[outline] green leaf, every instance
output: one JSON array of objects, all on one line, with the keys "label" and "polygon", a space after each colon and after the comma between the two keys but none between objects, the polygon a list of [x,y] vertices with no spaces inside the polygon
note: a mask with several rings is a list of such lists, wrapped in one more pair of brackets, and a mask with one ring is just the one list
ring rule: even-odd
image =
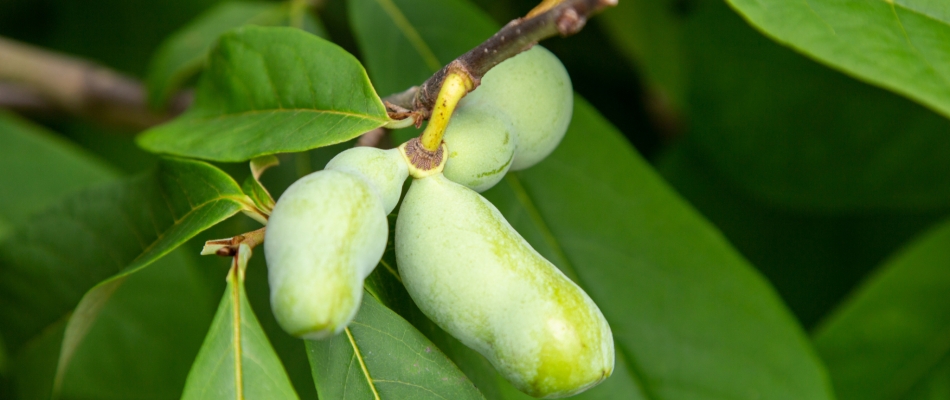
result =
[{"label": "green leaf", "polygon": [[930,0],[863,1],[811,0],[798,2],[783,0],[728,0],[729,4],[743,15],[745,19],[769,36],[819,61],[863,80],[904,95],[950,118],[950,41],[950,6],[947,2]]},{"label": "green leaf", "polygon": [[8,229],[27,220],[31,215],[67,195],[87,186],[108,181],[116,177],[116,173],[100,161],[89,155],[77,147],[55,136],[54,134],[4,111],[0,111],[0,158],[0,188],[4,188],[4,195],[0,197],[0,225],[8,225]]},{"label": "green leaf", "polygon": [[950,274],[946,273],[950,261],[950,222],[945,222],[912,242],[886,262],[857,289],[850,298],[831,315],[814,334],[816,346],[826,363],[840,399],[882,400],[889,399],[947,399],[947,378],[950,371],[950,298]]},{"label": "green leaf", "polygon": [[[583,100],[577,98],[572,123],[563,143],[547,160],[530,169],[506,176],[506,180],[485,194],[536,249],[561,268],[593,297],[611,324],[616,340],[618,364],[615,374],[602,385],[582,395],[590,398],[645,399],[721,398],[831,399],[829,381],[807,338],[770,287],[712,226],[675,194],[630,147],[623,137]],[[351,0],[351,10],[359,3],[362,13],[375,15],[374,23],[353,23],[365,52],[369,38],[397,36],[402,32],[396,19],[385,23],[385,7],[360,0]],[[425,44],[438,43],[461,22],[436,15],[413,24]],[[393,1],[405,16],[461,7],[460,1],[438,0]],[[376,56],[391,63],[398,61],[385,55],[407,57],[413,54],[412,47],[390,48]],[[469,34],[487,39],[494,31],[487,29]],[[516,398],[501,385],[502,398]],[[385,75],[373,76],[379,86]]]},{"label": "green leaf", "polygon": [[205,163],[166,158],[153,173],[90,189],[68,198],[25,223],[0,245],[0,330],[8,347],[14,353],[59,323],[67,326],[60,357],[59,377],[109,297],[128,276],[156,261],[198,233],[240,211],[248,201],[234,181],[221,171]]},{"label": "green leaf", "polygon": [[[950,121],[918,104],[887,91],[863,83],[814,62],[767,39],[753,29],[722,1],[702,0],[691,2],[684,15],[675,15],[672,8],[641,8],[652,13],[642,17],[652,21],[669,21],[682,29],[682,35],[672,36],[657,31],[643,40],[659,43],[678,37],[689,81],[686,90],[689,128],[682,140],[704,162],[762,202],[794,210],[838,214],[864,212],[933,210],[950,204],[950,159],[944,156],[950,151]],[[643,64],[664,64],[663,54],[643,53]],[[626,19],[628,31],[638,32],[632,19]],[[623,1],[620,8],[637,4]],[[609,10],[603,17],[614,18]]]},{"label": "green leaf", "polygon": [[485,399],[482,395],[458,368],[437,347],[405,320],[384,306],[371,293],[365,293],[357,316],[343,333],[322,341],[306,341],[314,378],[320,398],[341,399]]},{"label": "green leaf", "polygon": [[62,375],[58,394],[60,398],[116,399],[141,398],[147,394],[151,398],[179,399],[191,362],[190,357],[198,352],[205,331],[213,316],[214,300],[211,287],[199,268],[209,268],[198,264],[178,249],[141,272],[130,275],[108,300],[75,351]]},{"label": "green leaf", "polygon": [[[386,95],[403,91],[414,85],[419,85],[451,60],[476,46],[489,37],[497,30],[496,24],[470,3],[462,1],[447,1],[443,2],[412,0],[348,0],[348,14],[373,82],[381,94]],[[430,40],[436,36],[440,40]]]},{"label": "green leaf", "polygon": [[[222,34],[231,29],[246,25],[273,26],[291,26],[290,4],[255,2],[226,2],[218,5],[204,12],[190,23],[176,32],[164,41],[151,60],[146,82],[149,93],[149,102],[156,107],[163,106],[169,98],[190,78],[196,74],[203,68],[209,52],[214,43]],[[318,21],[308,15],[304,25],[306,30],[319,36],[325,36],[322,27]]]},{"label": "green leaf", "polygon": [[673,187],[719,229],[724,233],[730,243],[767,277],[806,329],[811,329],[853,289],[865,275],[913,237],[945,217],[948,210],[856,214],[817,214],[799,210],[789,210],[755,197],[725,177],[685,146],[680,145],[668,150],[656,163],[658,170]]},{"label": "green leaf", "polygon": [[639,67],[648,83],[676,108],[682,109],[686,107],[688,67],[686,55],[683,50],[683,20],[673,11],[680,7],[688,7],[686,2],[674,0],[627,0],[618,2],[617,6],[598,16],[597,20],[628,60]]},{"label": "green leaf", "polygon": [[207,71],[203,74],[197,90],[195,103],[189,111],[173,121],[147,131],[138,138],[138,143],[149,151],[220,161],[244,161],[255,157],[283,152],[297,152],[345,141],[384,124],[389,120],[384,107],[358,61],[335,44],[293,28],[269,28],[249,26],[237,29],[222,36],[211,55]]},{"label": "green leaf", "polygon": [[238,256],[234,257],[232,266],[227,278],[228,284],[206,338],[187,378],[182,399],[202,399],[215,398],[256,399],[260,398],[275,399],[298,399],[297,395],[278,357],[263,331],[247,299],[244,287],[244,273],[252,250],[242,243]]}]

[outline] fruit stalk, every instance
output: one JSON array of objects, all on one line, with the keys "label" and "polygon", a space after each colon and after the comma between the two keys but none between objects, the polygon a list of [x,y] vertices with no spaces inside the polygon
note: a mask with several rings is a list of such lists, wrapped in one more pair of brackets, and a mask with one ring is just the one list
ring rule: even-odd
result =
[{"label": "fruit stalk", "polygon": [[512,21],[483,43],[462,55],[429,78],[419,87],[411,105],[406,100],[405,92],[400,96],[385,98],[388,102],[414,111],[430,110],[435,106],[438,93],[444,80],[454,68],[463,67],[470,75],[477,88],[480,78],[497,64],[528,49],[541,40],[557,35],[564,37],[572,35],[580,31],[590,17],[606,8],[617,5],[617,0],[564,0],[545,11]]},{"label": "fruit stalk", "polygon": [[434,152],[438,150],[442,142],[442,139],[451,117],[459,101],[470,91],[474,89],[474,82],[466,71],[454,68],[445,78],[439,92],[438,100],[434,107],[428,124],[420,139],[423,147],[430,152]]}]

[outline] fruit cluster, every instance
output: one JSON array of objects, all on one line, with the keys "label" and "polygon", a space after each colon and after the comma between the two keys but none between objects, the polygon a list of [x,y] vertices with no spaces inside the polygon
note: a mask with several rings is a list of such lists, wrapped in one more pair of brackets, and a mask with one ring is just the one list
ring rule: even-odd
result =
[{"label": "fruit cluster", "polygon": [[298,180],[278,200],[268,223],[265,245],[273,312],[285,331],[305,339],[322,339],[341,332],[354,317],[360,303],[363,282],[381,258],[389,235],[386,216],[396,208],[406,178],[414,179],[400,206],[395,229],[395,249],[399,272],[409,294],[423,312],[439,326],[486,357],[499,372],[521,391],[537,397],[553,398],[571,395],[596,385],[611,374],[615,362],[611,330],[599,309],[586,293],[531,247],[492,204],[477,193],[495,185],[509,171],[531,167],[552,152],[563,136],[571,119],[572,89],[568,75],[555,55],[538,46],[496,66],[482,78],[481,85],[460,101],[446,129],[437,164],[420,170],[407,152],[420,141],[410,141],[396,149],[354,148],[338,154],[324,169]]}]

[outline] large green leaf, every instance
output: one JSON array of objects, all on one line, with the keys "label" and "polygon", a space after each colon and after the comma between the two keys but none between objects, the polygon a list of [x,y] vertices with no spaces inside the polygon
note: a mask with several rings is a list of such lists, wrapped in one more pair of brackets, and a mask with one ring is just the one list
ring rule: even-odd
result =
[{"label": "large green leaf", "polygon": [[343,399],[485,399],[482,395],[458,368],[437,347],[405,320],[384,306],[371,293],[365,293],[357,317],[342,333],[322,341],[306,341],[314,378],[320,398]]},{"label": "large green leaf", "polygon": [[[593,297],[611,324],[616,340],[619,364],[613,377],[587,394],[591,398],[646,399],[723,398],[831,399],[829,380],[803,332],[765,281],[731,248],[724,238],[671,190],[630,147],[618,132],[582,99],[577,98],[572,124],[563,143],[547,160],[530,169],[506,176],[506,180],[485,194],[536,249],[558,265]],[[355,0],[362,8],[361,13],[377,15],[373,24],[353,22],[366,52],[370,38],[397,36],[405,31],[396,20],[387,21],[378,15],[394,15],[378,4]],[[463,23],[448,16],[414,22],[424,43],[439,43],[445,35],[425,33],[450,32]],[[393,2],[405,16],[460,7],[459,1],[407,0]],[[412,47],[387,50],[402,57],[417,56]],[[487,29],[468,33],[474,37],[487,38],[494,31]],[[511,398],[510,392],[501,387],[502,398]]]},{"label": "large green leaf", "polygon": [[0,224],[12,227],[25,221],[34,213],[44,208],[63,196],[89,185],[104,182],[116,177],[115,173],[100,161],[82,152],[75,146],[58,138],[44,129],[0,110],[0,172],[0,187],[5,195],[0,196]]},{"label": "large green leaf", "polygon": [[754,197],[706,163],[689,148],[681,145],[668,150],[657,162],[657,169],[674,188],[719,229],[725,234],[730,243],[770,280],[806,329],[812,328],[832,309],[837,306],[864,276],[897,249],[920,232],[945,217],[948,210],[852,214],[818,214],[783,208]]},{"label": "large green leaf", "polygon": [[[680,58],[684,64],[689,128],[684,141],[713,168],[761,201],[800,211],[819,211],[829,213],[934,209],[950,204],[950,160],[943,155],[950,151],[950,122],[934,112],[890,92],[864,84],[814,62],[763,37],[719,0],[700,0],[689,2],[684,14],[643,0],[631,0],[618,6],[628,14],[604,15],[618,35],[632,35],[649,44],[681,39],[661,52],[646,50],[636,53],[650,76],[650,69],[674,70],[666,65]],[[664,29],[644,29],[635,25],[642,19],[664,25]],[[673,57],[666,52],[672,48],[684,53]],[[677,90],[676,86],[666,85],[668,93]]]},{"label": "large green leaf", "polygon": [[937,0],[898,0],[894,1],[828,0],[791,1],[787,0],[728,0],[730,4],[752,24],[774,39],[824,63],[864,80],[904,95],[950,118],[950,41],[950,3]]},{"label": "large green leaf", "polygon": [[166,159],[152,173],[84,191],[67,199],[24,223],[0,247],[0,333],[13,353],[20,353],[27,345],[65,326],[56,381],[61,382],[70,361],[110,297],[130,275],[162,257],[193,236],[244,208],[250,202],[231,178],[213,166],[195,161]]},{"label": "large green leaf", "polygon": [[815,344],[826,362],[840,400],[948,399],[950,394],[947,389],[950,382],[950,326],[950,282],[950,223],[944,223],[911,243],[883,265],[815,332]]},{"label": "large green leaf", "polygon": [[211,54],[208,66],[198,86],[195,103],[189,111],[171,122],[149,130],[138,138],[139,144],[150,151],[221,161],[242,161],[268,154],[302,151],[345,141],[386,123],[388,119],[385,109],[358,61],[338,46],[308,33],[292,28],[248,26],[223,35]]},{"label": "large green leaf", "polygon": [[[288,26],[292,24],[292,8],[289,3],[243,2],[245,1],[222,3],[208,10],[167,39],[152,58],[146,82],[149,93],[149,102],[154,106],[160,106],[191,77],[203,68],[209,51],[219,36],[231,29],[246,25],[275,26]],[[308,14],[302,21],[304,30],[324,37],[323,29],[319,22]]]},{"label": "large green leaf", "polygon": [[191,357],[198,352],[204,334],[213,315],[214,299],[210,286],[200,270],[209,266],[195,264],[192,259],[178,250],[159,260],[153,265],[129,277],[108,300],[86,336],[78,346],[61,378],[59,397],[70,399],[129,399],[133,398],[176,399],[180,397],[191,362]]},{"label": "large green leaf", "polygon": [[187,379],[182,399],[259,399],[294,399],[298,398],[286,373],[248,302],[244,287],[244,274],[251,251],[247,245],[241,245],[239,256],[234,258],[227,280],[228,284],[208,333]]}]

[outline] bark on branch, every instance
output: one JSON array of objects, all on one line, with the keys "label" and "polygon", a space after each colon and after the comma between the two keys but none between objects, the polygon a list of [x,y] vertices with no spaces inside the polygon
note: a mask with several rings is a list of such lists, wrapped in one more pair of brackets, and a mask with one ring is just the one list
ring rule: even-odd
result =
[{"label": "bark on branch", "polygon": [[[580,31],[590,17],[606,8],[617,4],[617,0],[563,0],[559,1],[545,1],[525,17],[511,21],[494,35],[483,43],[457,58],[437,72],[418,87],[387,97],[386,101],[397,106],[413,110],[426,116],[432,108],[447,73],[451,70],[467,71],[477,87],[482,77],[492,68],[503,61],[529,49],[541,40],[557,35],[570,36]],[[414,96],[406,95],[414,90]]]}]

